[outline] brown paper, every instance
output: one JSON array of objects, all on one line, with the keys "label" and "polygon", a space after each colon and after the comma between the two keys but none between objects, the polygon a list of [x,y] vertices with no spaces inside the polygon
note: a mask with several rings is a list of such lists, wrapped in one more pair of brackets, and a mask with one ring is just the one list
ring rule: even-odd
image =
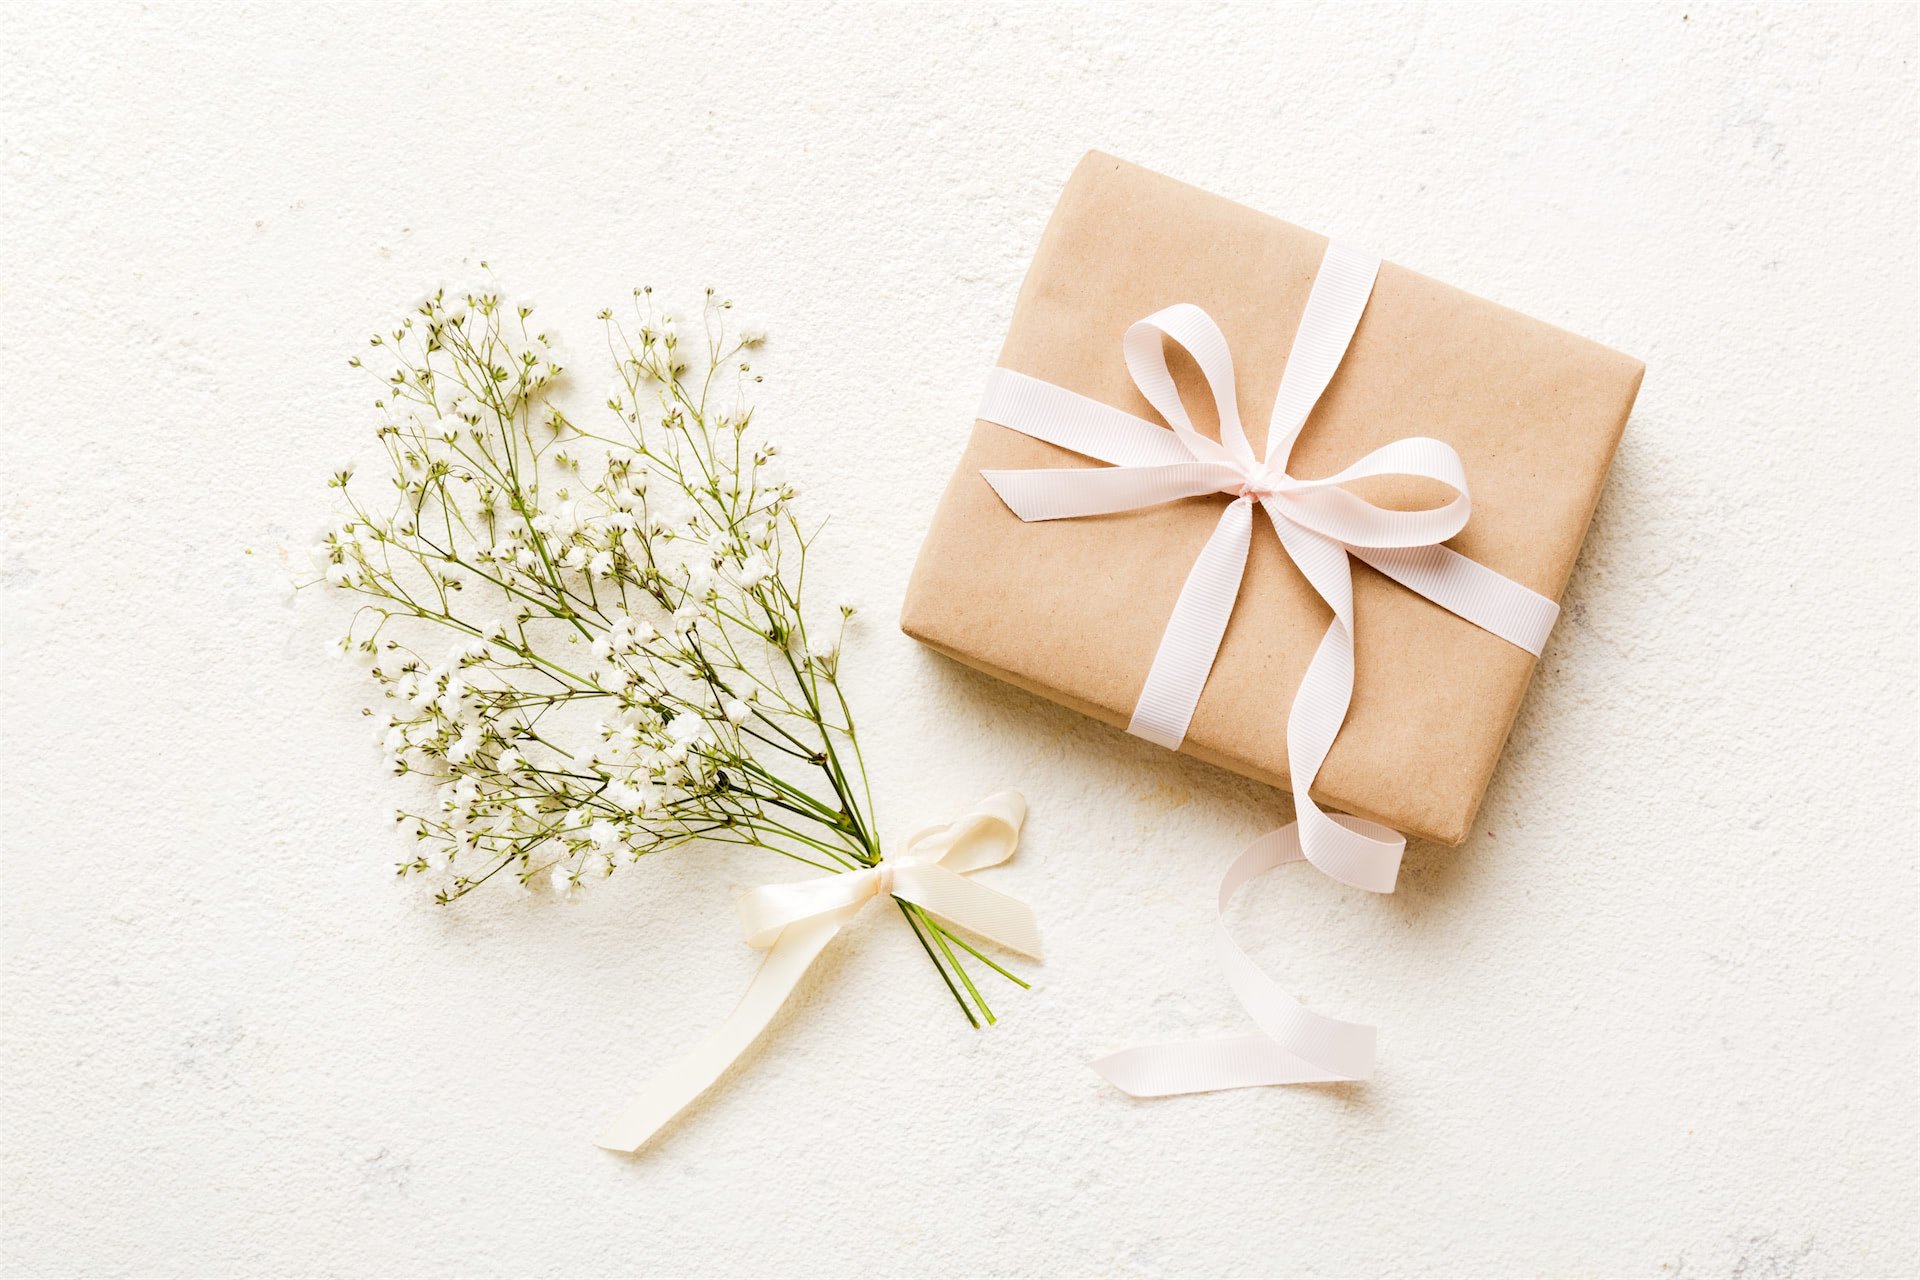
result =
[{"label": "brown paper", "polygon": [[[1473,506],[1468,526],[1448,546],[1557,601],[1564,588],[1644,371],[1641,361],[1386,263],[1348,353],[1297,442],[1286,469],[1302,479],[1331,474],[1396,438],[1431,435],[1455,447],[1466,468]],[[980,470],[1105,465],[982,420],[941,502],[913,573],[900,625],[909,635],[960,661],[1118,727],[1125,727],[1182,584],[1229,498],[1219,494],[1116,515],[1022,523],[989,488]],[[1047,227],[1016,304],[999,364],[1160,422],[1127,376],[1120,339],[1130,323],[1177,302],[1197,303],[1221,325],[1234,356],[1240,416],[1258,455],[1283,368],[1326,238],[1097,152],[1078,165]],[[1320,804],[1451,845],[1465,839],[1532,672],[1533,657],[1353,560],[1357,672],[1351,711],[1312,789]],[[1285,725],[1292,698],[1331,616],[1260,519],[1235,610],[1182,749],[1193,756],[1286,789]],[[1198,371],[1168,351],[1194,424],[1217,439],[1217,423]],[[1392,505],[1433,505],[1405,492]]]}]

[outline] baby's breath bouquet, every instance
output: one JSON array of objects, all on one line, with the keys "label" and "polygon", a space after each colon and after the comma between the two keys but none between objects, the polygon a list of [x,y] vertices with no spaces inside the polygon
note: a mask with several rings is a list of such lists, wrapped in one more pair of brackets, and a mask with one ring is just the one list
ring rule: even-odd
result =
[{"label": "baby's breath bouquet", "polygon": [[[655,309],[649,289],[635,290],[632,316],[599,315],[616,375],[589,423],[559,407],[570,360],[525,304],[484,286],[421,297],[359,360],[380,378],[382,474],[343,465],[331,477],[341,517],[314,552],[321,578],[361,602],[341,647],[366,661],[383,693],[379,736],[393,773],[431,784],[398,818],[419,842],[401,875],[441,877],[442,904],[498,882],[572,896],[632,859],[699,842],[758,846],[829,872],[878,867],[883,857],[858,739],[841,681],[840,640],[856,608],[847,602],[819,611],[802,597],[812,538],[793,512],[796,488],[777,474],[778,447],[755,431],[743,394],[758,379],[747,358],[764,338],[711,292],[689,325]],[[970,1022],[994,1019],[960,956],[1019,981],[919,904],[893,899]]]}]

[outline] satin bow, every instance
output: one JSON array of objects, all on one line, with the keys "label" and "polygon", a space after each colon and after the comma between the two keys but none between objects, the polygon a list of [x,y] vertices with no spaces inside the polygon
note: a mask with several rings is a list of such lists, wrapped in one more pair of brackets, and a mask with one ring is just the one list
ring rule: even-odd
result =
[{"label": "satin bow", "polygon": [[[1172,430],[1010,369],[994,369],[978,416],[1115,466],[982,472],[1009,508],[1025,522],[1106,514],[1217,492],[1232,496],[1180,592],[1132,716],[1128,731],[1174,750],[1184,739],[1229,621],[1245,569],[1255,502],[1265,511],[1287,554],[1334,614],[1288,711],[1287,753],[1298,821],[1255,842],[1226,873],[1220,908],[1249,876],[1300,857],[1343,883],[1375,892],[1393,891],[1405,838],[1378,823],[1322,812],[1309,792],[1350,708],[1354,674],[1354,628],[1350,555],[1470,621],[1537,655],[1559,611],[1556,603],[1441,545],[1463,528],[1471,511],[1465,473],[1456,451],[1439,440],[1415,436],[1381,447],[1334,476],[1302,480],[1285,470],[1293,446],[1350,344],[1379,272],[1377,257],[1330,242],[1301,319],[1277,394],[1263,458],[1255,456],[1240,422],[1231,356],[1221,330],[1199,306],[1179,303],[1129,326],[1122,341],[1126,365],[1137,387]],[[1134,1093],[1189,1092],[1251,1084],[1362,1078],[1371,1073],[1374,1029],[1313,1014],[1272,986],[1219,927],[1222,963],[1265,1035],[1241,1041],[1135,1048],[1093,1065],[1115,1083]],[[1381,509],[1341,486],[1384,474],[1440,481],[1457,495],[1441,507],[1413,512]],[[1221,428],[1218,442],[1195,431],[1166,363],[1164,341],[1175,341],[1194,358],[1211,394]]]},{"label": "satin bow", "polygon": [[827,943],[872,900],[892,896],[920,906],[947,921],[1032,958],[1040,958],[1040,938],[1031,909],[1021,901],[963,877],[1006,861],[1016,851],[1027,808],[1020,794],[1006,790],[988,797],[956,821],[922,828],[878,864],[798,882],[763,886],[743,895],[736,905],[741,931],[749,946],[770,951],[750,986],[726,1021],[693,1051],[657,1076],[595,1142],[601,1147],[630,1153],[713,1083],[766,1027]]}]

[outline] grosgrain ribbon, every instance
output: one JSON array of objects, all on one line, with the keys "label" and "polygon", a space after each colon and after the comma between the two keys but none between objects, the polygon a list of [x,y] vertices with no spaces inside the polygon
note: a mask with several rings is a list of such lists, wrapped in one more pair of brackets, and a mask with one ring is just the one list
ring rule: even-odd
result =
[{"label": "grosgrain ribbon", "polygon": [[1027,809],[1020,794],[1006,790],[988,797],[956,821],[922,828],[879,864],[793,883],[762,886],[742,896],[736,904],[742,934],[751,947],[771,950],[748,989],[725,1022],[689,1054],[660,1073],[595,1141],[602,1148],[632,1152],[716,1081],[766,1027],[827,943],[869,902],[887,895],[919,906],[950,923],[1034,959],[1040,958],[1040,938],[1031,909],[1019,900],[965,878],[969,873],[1007,861],[1016,850]]},{"label": "grosgrain ribbon", "polygon": [[[1334,613],[1289,709],[1286,746],[1298,821],[1256,840],[1229,868],[1221,886],[1220,911],[1247,878],[1301,858],[1340,882],[1381,894],[1393,891],[1405,839],[1386,826],[1321,810],[1309,792],[1351,705],[1354,633],[1350,556],[1537,657],[1558,614],[1558,604],[1440,544],[1463,529],[1471,510],[1464,469],[1454,449],[1438,440],[1416,436],[1385,445],[1334,476],[1310,480],[1290,476],[1285,467],[1300,432],[1345,355],[1372,292],[1380,261],[1372,255],[1331,241],[1320,266],[1287,359],[1262,458],[1254,455],[1240,422],[1231,356],[1224,335],[1205,311],[1189,303],[1170,306],[1128,327],[1122,343],[1132,381],[1171,429],[1004,367],[993,369],[978,417],[1115,466],[981,473],[1023,522],[1112,513],[1218,492],[1233,496],[1183,585],[1137,701],[1128,731],[1174,750],[1184,739],[1231,614],[1245,570],[1255,502],[1265,511],[1289,557]],[[1373,1064],[1374,1029],[1314,1014],[1280,991],[1234,943],[1220,920],[1216,948],[1228,979],[1262,1034],[1225,1040],[1135,1047],[1091,1064],[1129,1094],[1149,1096],[1268,1084],[1368,1078]],[[1414,512],[1379,508],[1341,486],[1383,474],[1439,480],[1457,495],[1443,506]],[[1194,430],[1165,361],[1165,339],[1185,347],[1205,378],[1220,422],[1219,442]]]}]

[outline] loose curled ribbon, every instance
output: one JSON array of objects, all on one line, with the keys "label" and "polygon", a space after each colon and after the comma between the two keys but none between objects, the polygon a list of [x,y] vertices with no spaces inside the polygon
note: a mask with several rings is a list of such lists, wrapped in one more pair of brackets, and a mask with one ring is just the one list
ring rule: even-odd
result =
[{"label": "loose curled ribbon", "polygon": [[827,943],[871,901],[890,896],[919,906],[950,923],[1036,960],[1040,957],[1040,938],[1031,909],[1019,900],[965,878],[969,873],[1004,862],[1015,852],[1026,813],[1024,798],[1008,790],[988,797],[954,822],[922,828],[879,864],[793,883],[762,886],[742,896],[736,904],[740,928],[749,946],[770,951],[745,994],[725,1022],[692,1052],[660,1073],[595,1141],[604,1149],[633,1152],[718,1079],[766,1027]]},{"label": "loose curled ribbon", "polygon": [[[1494,634],[1538,656],[1559,611],[1556,603],[1440,544],[1463,529],[1471,510],[1464,468],[1452,447],[1418,436],[1383,446],[1332,477],[1301,480],[1285,470],[1294,443],[1343,358],[1371,295],[1380,261],[1361,251],[1330,242],[1309,296],[1281,379],[1263,459],[1255,457],[1240,422],[1231,356],[1219,326],[1197,305],[1173,305],[1130,326],[1122,339],[1125,362],[1135,384],[1172,430],[1011,369],[993,369],[978,417],[1108,463],[1109,467],[982,472],[1010,509],[1024,522],[1106,514],[1217,492],[1232,496],[1177,598],[1132,716],[1128,731],[1173,750],[1182,743],[1225,632],[1245,570],[1255,502],[1265,511],[1289,557],[1334,613],[1288,712],[1286,745],[1298,821],[1258,839],[1229,866],[1220,890],[1220,913],[1248,878],[1301,858],[1343,883],[1382,894],[1393,891],[1405,838],[1381,824],[1321,811],[1309,791],[1347,715],[1354,681],[1354,627],[1350,556]],[[1216,925],[1216,948],[1231,985],[1261,1031],[1258,1036],[1134,1047],[1091,1064],[1113,1084],[1138,1097],[1259,1085],[1369,1078],[1374,1064],[1374,1028],[1315,1014],[1281,991],[1232,941],[1222,919]],[[1383,510],[1341,486],[1382,474],[1416,476],[1442,482],[1457,495],[1441,507],[1416,511]],[[1219,442],[1194,430],[1166,363],[1165,339],[1185,347],[1205,378],[1220,422]]]}]

